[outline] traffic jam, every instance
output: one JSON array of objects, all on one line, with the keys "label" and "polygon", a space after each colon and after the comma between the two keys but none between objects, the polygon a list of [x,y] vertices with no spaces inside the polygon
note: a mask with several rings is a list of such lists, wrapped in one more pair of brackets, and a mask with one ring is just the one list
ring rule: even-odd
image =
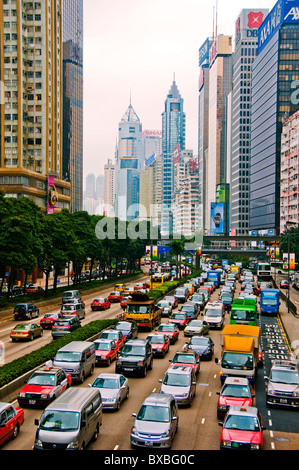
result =
[{"label": "traffic jam", "polygon": [[[190,408],[196,407],[196,396],[210,384],[200,382],[204,369],[216,365],[218,386],[214,412],[219,425],[217,450],[263,450],[270,408],[275,423],[275,412],[278,421],[283,419],[294,424],[295,433],[299,431],[294,411],[299,407],[299,363],[290,355],[279,320],[280,297],[278,289],[274,289],[268,274],[258,270],[256,275],[242,267],[242,262],[231,265],[223,261],[211,261],[202,266],[202,275],[190,279],[156,302],[150,296],[150,288],[169,280],[168,273],[154,275],[146,282],[140,282],[132,286],[117,284],[109,295],[97,295],[89,305],[93,313],[110,310],[112,304],[118,304],[117,324],[101,332],[96,340],[70,342],[58,351],[55,356],[33,373],[18,393],[17,403],[0,403],[0,444],[5,450],[5,443],[14,441],[14,449],[18,448],[18,434],[26,425],[24,418],[27,409],[39,409],[39,418],[35,419],[36,435],[32,446],[33,450],[52,449],[96,449],[96,442],[107,422],[105,411],[121,412],[124,402],[128,400],[133,386],[151,373],[157,364],[168,364],[151,393],[144,397],[139,409],[131,415],[132,421],[127,437],[131,449],[164,449],[192,450],[176,447],[177,436],[184,413]],[[35,323],[17,324],[11,333],[11,341],[32,340],[46,329],[51,329],[53,339],[81,327],[81,321],[86,315],[86,306],[79,291],[68,291],[63,294],[61,312],[44,315],[38,323],[38,309],[33,305],[16,305],[14,315],[16,320],[34,319]],[[37,331],[35,335],[31,334],[32,324]]]}]

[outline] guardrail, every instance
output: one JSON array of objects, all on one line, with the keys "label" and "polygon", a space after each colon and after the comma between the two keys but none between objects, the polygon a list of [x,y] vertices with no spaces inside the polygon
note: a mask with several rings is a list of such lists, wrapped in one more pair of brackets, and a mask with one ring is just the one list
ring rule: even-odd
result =
[{"label": "guardrail", "polygon": [[[280,289],[280,295],[282,300],[286,303],[288,310],[289,311],[297,318],[299,318],[299,314],[298,314],[296,305],[290,300],[286,294],[284,294]],[[272,276],[272,281],[275,288],[279,288],[276,283],[274,278]]]}]

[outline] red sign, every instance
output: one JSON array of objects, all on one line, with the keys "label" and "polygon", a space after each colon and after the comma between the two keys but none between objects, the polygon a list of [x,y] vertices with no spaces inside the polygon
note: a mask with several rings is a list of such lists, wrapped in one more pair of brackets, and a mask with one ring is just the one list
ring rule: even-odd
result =
[{"label": "red sign", "polygon": [[172,155],[173,160],[173,164],[175,164],[179,162],[180,156],[180,146],[179,144],[174,147],[174,151]]},{"label": "red sign", "polygon": [[263,18],[264,16],[262,12],[250,12],[248,15],[248,27],[251,28],[259,28],[261,25],[263,21]]}]

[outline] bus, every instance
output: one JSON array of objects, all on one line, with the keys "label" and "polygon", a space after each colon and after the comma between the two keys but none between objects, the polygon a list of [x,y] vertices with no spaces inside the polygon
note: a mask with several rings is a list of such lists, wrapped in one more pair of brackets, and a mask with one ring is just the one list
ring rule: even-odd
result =
[{"label": "bus", "polygon": [[167,273],[163,274],[155,274],[151,276],[150,281],[150,289],[153,289],[161,286],[166,282],[168,282],[172,280],[171,275],[170,273]]},{"label": "bus", "polygon": [[269,263],[265,262],[261,263],[258,263],[257,268],[257,276],[258,282],[265,281],[271,281],[272,279],[271,270],[271,266]]},{"label": "bus", "polygon": [[242,299],[238,298],[234,299],[231,307],[230,324],[246,324],[256,326],[257,324],[257,309],[256,300],[247,298]]}]

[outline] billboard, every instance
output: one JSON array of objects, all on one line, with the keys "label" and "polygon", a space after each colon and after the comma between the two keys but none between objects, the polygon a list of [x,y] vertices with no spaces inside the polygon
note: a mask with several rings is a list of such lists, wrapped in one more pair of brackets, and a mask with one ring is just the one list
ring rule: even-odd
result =
[{"label": "billboard", "polygon": [[258,36],[258,54],[261,52],[280,27],[283,24],[299,24],[299,0],[278,0],[278,1],[273,8],[264,21],[259,29]]},{"label": "billboard", "polygon": [[258,39],[258,30],[261,25],[268,14],[270,10],[266,9],[243,9],[240,14],[236,22],[235,29],[235,41],[236,47],[240,41],[243,40]]},{"label": "billboard", "polygon": [[155,153],[152,155],[147,159],[145,157],[145,168],[146,168],[154,162],[156,158],[156,154]]},{"label": "billboard", "polygon": [[200,48],[199,51],[199,66],[201,66],[206,63],[207,65],[209,62],[209,56],[210,40],[208,37],[206,40]]},{"label": "billboard", "polygon": [[47,214],[53,214],[55,210],[55,207],[58,201],[58,195],[55,184],[55,177],[51,176],[47,176],[47,206],[46,204],[47,210]]},{"label": "billboard", "polygon": [[175,164],[179,162],[180,158],[180,146],[179,144],[175,146],[174,149],[172,156],[173,165],[174,164]]},{"label": "billboard", "polygon": [[220,203],[216,202],[215,203],[211,203],[211,224],[210,228],[211,234],[223,234],[224,232],[224,203]]}]

